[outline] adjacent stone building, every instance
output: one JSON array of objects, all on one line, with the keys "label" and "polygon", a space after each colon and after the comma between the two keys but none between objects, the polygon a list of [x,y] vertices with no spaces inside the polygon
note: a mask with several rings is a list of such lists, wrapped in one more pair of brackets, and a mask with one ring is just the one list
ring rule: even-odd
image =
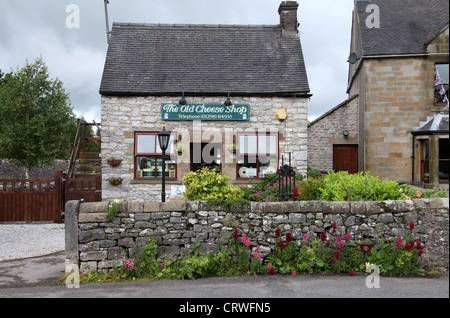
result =
[{"label": "adjacent stone building", "polygon": [[[308,162],[311,167],[321,170],[332,169],[354,171],[355,164],[358,171],[368,171],[385,179],[390,179],[410,183],[420,183],[428,187],[448,187],[449,163],[448,102],[449,66],[448,62],[449,44],[449,2],[445,0],[428,1],[410,0],[395,0],[389,1],[375,0],[373,1],[355,1],[350,54],[349,59],[348,93],[349,99],[326,114],[309,124]],[[427,133],[421,127],[434,120],[435,116],[443,116],[439,128]],[[339,154],[335,152],[343,145],[352,148]]]},{"label": "adjacent stone building", "polygon": [[[251,181],[261,179],[265,174],[277,172],[283,156],[291,155],[291,162],[298,173],[305,174],[307,165],[307,130],[308,100],[310,93],[298,30],[297,12],[298,2],[284,0],[279,7],[280,25],[174,25],[114,23],[109,44],[100,90],[102,109],[102,147],[103,199],[126,199],[142,201],[159,201],[161,197],[162,155],[156,134],[164,128],[171,133],[171,140],[167,151],[170,157],[165,160],[166,191],[169,200],[183,192],[182,181],[184,174],[206,166],[220,170],[229,177],[234,185],[246,185]],[[113,167],[106,162],[110,156],[123,160],[119,166]],[[114,186],[107,181],[114,176],[122,178],[122,184]]]}]

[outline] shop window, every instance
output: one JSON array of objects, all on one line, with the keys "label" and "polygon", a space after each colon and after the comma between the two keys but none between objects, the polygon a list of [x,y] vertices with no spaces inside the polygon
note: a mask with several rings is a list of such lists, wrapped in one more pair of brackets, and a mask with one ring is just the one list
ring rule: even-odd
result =
[{"label": "shop window", "polygon": [[[135,179],[140,179],[145,180],[158,178],[162,178],[162,152],[160,148],[158,139],[157,132],[135,132]],[[171,179],[176,179],[176,161],[170,159],[174,157],[174,146],[175,134],[171,134],[171,136],[166,154],[165,167],[165,177]]]},{"label": "shop window", "polygon": [[448,104],[448,100],[449,78],[449,64],[436,64],[435,67],[435,79],[434,102],[437,103],[441,103]]},{"label": "shop window", "polygon": [[277,172],[278,162],[278,134],[270,133],[242,133],[237,136],[238,149],[237,164],[237,178],[243,179],[262,178],[267,174]]},{"label": "shop window", "polygon": [[445,183],[449,182],[449,139],[447,138],[440,138],[439,141],[439,181]]},{"label": "shop window", "polygon": [[204,168],[208,168],[212,170],[216,169],[219,173],[221,170],[221,155],[222,143],[190,143],[191,163],[191,171],[195,171],[200,170]]}]

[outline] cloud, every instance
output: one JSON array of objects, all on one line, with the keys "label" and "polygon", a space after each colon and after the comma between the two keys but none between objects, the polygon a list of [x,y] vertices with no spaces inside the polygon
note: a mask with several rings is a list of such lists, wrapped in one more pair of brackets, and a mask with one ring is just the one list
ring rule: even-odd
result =
[{"label": "cloud", "polygon": [[[86,119],[100,121],[100,101],[99,88],[107,49],[104,4],[102,0],[26,0],[2,1],[2,8],[0,12],[0,68],[4,72],[23,66],[26,60],[32,61],[41,55],[49,69],[50,77],[61,79],[70,95],[71,102],[76,114],[84,115]],[[310,101],[309,112],[310,119],[319,116],[346,99],[346,89],[348,65],[346,61],[349,53],[353,0],[300,0],[299,7],[300,34],[312,96]],[[111,0],[108,8],[109,22],[163,23],[176,24],[279,24],[278,8],[281,0],[231,0],[227,1],[215,0],[161,0],[157,1],[139,0]],[[80,28],[69,29],[66,25],[66,6],[74,4],[80,9]]]}]

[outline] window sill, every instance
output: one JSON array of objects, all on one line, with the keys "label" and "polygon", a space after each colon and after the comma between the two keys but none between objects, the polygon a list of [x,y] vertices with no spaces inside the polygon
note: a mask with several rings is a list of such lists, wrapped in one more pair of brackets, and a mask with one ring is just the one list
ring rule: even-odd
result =
[{"label": "window sill", "polygon": [[[149,180],[139,179],[135,179],[130,181],[130,184],[156,184],[160,185],[162,183],[162,179],[155,179]],[[169,179],[165,179],[165,183],[168,184],[177,184],[181,185],[182,184],[182,180]]]}]

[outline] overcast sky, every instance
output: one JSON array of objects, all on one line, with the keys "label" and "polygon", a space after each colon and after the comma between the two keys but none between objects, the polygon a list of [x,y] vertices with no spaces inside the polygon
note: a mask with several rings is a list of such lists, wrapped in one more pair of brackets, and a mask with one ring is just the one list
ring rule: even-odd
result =
[{"label": "overcast sky", "polygon": [[[68,93],[75,113],[79,116],[83,115],[88,120],[101,121],[99,88],[107,49],[104,0],[0,0],[0,69],[5,73],[25,65],[26,61],[32,62],[41,55],[48,68],[51,77],[60,79]],[[346,87],[348,71],[347,59],[349,54],[353,0],[299,0],[298,18],[300,23],[300,35],[312,97],[309,104],[309,119],[313,120],[346,99]],[[110,28],[113,22],[202,24],[262,24],[273,25],[279,23],[278,8],[282,0],[110,0],[108,7]],[[77,12],[73,9],[79,8],[79,25],[75,25]]]}]

